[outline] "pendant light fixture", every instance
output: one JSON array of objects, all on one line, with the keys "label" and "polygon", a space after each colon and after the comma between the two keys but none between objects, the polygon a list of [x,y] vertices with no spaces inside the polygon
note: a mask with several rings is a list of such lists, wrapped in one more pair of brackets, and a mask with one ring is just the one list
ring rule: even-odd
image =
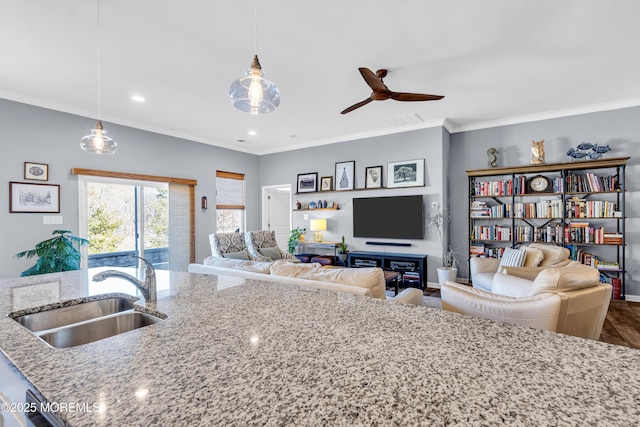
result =
[{"label": "pendant light fixture", "polygon": [[111,138],[107,134],[103,129],[101,118],[101,71],[100,42],[100,0],[97,0],[97,45],[98,67],[98,120],[96,126],[89,135],[83,137],[80,144],[81,148],[86,151],[97,154],[114,154],[117,150],[117,143]]},{"label": "pendant light fixture", "polygon": [[268,114],[276,110],[280,103],[280,95],[277,87],[270,81],[266,79],[260,64],[257,53],[257,13],[256,0],[254,0],[254,32],[255,40],[254,44],[255,52],[250,68],[245,75],[232,83],[229,89],[229,94],[232,103],[235,108],[241,111],[257,115]]}]

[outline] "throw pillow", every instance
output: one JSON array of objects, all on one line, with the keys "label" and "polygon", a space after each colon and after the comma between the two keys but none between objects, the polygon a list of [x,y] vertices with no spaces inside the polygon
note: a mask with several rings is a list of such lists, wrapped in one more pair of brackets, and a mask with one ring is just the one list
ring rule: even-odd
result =
[{"label": "throw pillow", "polygon": [[557,267],[561,263],[566,260],[570,258],[570,253],[569,249],[559,246],[552,244],[536,243],[532,243],[528,247],[541,250],[544,255],[543,261],[538,265],[541,267]]},{"label": "throw pillow", "polygon": [[524,247],[525,253],[524,267],[538,267],[544,258],[544,253],[539,249],[526,246]]},{"label": "throw pillow", "polygon": [[275,247],[267,247],[258,249],[258,250],[262,256],[268,257],[274,260],[281,259],[282,259],[282,256],[280,251],[278,247],[277,246]]},{"label": "throw pillow", "polygon": [[505,248],[505,250],[502,256],[498,267],[498,271],[501,272],[503,267],[507,266],[512,267],[520,267],[524,264],[525,252],[523,249]]},{"label": "throw pillow", "polygon": [[223,253],[223,257],[226,258],[236,259],[245,260],[250,260],[249,255],[247,251],[246,250],[242,250],[238,252],[233,252]]}]

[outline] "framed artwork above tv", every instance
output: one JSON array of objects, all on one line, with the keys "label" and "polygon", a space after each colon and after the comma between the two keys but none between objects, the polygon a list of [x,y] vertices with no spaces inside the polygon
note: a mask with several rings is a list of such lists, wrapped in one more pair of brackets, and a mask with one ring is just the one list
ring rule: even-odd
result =
[{"label": "framed artwork above tv", "polygon": [[424,186],[424,159],[417,159],[415,160],[399,161],[387,163],[387,188],[402,187]]}]

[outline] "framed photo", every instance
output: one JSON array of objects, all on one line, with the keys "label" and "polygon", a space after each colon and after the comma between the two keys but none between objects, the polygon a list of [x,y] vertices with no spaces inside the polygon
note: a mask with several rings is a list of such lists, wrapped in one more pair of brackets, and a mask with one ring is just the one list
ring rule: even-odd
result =
[{"label": "framed photo", "polygon": [[60,213],[60,185],[50,184],[38,184],[28,183],[10,182],[10,213]]},{"label": "framed photo", "polygon": [[320,191],[331,191],[333,186],[332,185],[333,177],[331,176],[327,176],[325,177],[321,177],[321,184]]},{"label": "framed photo", "polygon": [[365,188],[382,188],[382,172],[383,166],[375,166],[371,167],[365,167]]},{"label": "framed photo", "polygon": [[317,190],[317,179],[318,175],[316,171],[312,173],[297,174],[297,193],[316,192]]},{"label": "framed photo", "polygon": [[424,186],[424,159],[418,159],[416,160],[412,160],[393,162],[389,162],[387,165],[387,188],[397,187],[401,187]]},{"label": "framed photo", "polygon": [[335,191],[349,190],[354,190],[355,165],[355,161],[346,161],[344,162],[337,162],[335,166]]},{"label": "framed photo", "polygon": [[48,181],[48,164],[43,164],[28,162],[24,162],[24,179],[29,180],[35,180]]}]

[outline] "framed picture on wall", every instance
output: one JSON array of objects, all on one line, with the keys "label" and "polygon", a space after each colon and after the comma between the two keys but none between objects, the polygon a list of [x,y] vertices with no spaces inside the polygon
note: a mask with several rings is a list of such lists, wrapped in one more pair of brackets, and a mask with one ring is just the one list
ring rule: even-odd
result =
[{"label": "framed picture on wall", "polygon": [[28,162],[24,162],[24,179],[29,180],[35,180],[48,181],[48,164],[43,164]]},{"label": "framed picture on wall", "polygon": [[382,172],[383,166],[374,166],[372,167],[366,167],[365,172],[365,188],[382,188]]},{"label": "framed picture on wall", "polygon": [[337,162],[335,166],[335,190],[339,191],[344,190],[352,190],[356,187],[354,186],[355,170],[355,161],[346,161],[344,162]]},{"label": "framed picture on wall", "polygon": [[50,184],[40,184],[28,183],[10,182],[10,213],[60,213],[60,185]]},{"label": "framed picture on wall", "polygon": [[424,186],[424,159],[418,159],[416,160],[412,160],[393,162],[389,162],[387,165],[387,187],[401,187]]},{"label": "framed picture on wall", "polygon": [[331,176],[327,176],[325,177],[321,177],[321,182],[320,191],[330,191],[333,189],[332,186],[333,177]]},{"label": "framed picture on wall", "polygon": [[317,190],[317,179],[318,175],[316,171],[315,173],[310,173],[298,174],[297,179],[297,193],[316,192]]}]

